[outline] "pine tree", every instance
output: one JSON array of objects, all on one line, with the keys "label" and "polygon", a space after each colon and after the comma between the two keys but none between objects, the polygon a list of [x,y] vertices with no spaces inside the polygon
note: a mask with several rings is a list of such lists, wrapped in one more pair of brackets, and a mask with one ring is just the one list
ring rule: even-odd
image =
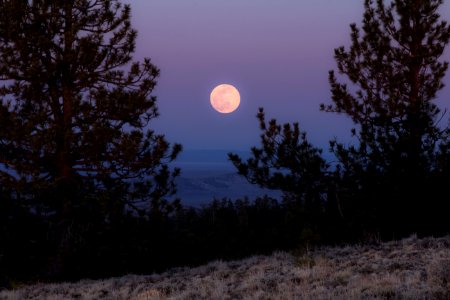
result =
[{"label": "pine tree", "polygon": [[173,191],[173,174],[165,163],[175,158],[180,149],[178,144],[172,148],[162,135],[157,135],[146,126],[158,115],[155,96],[150,95],[155,86],[159,71],[147,57],[142,63],[132,61],[137,33],[130,25],[130,7],[117,0],[92,1],[88,0],[28,1],[0,1],[0,76],[2,84],[0,92],[0,178],[3,185],[14,187],[16,197],[24,201],[36,199],[39,194],[41,201],[52,199],[60,203],[36,203],[42,208],[58,209],[68,214],[77,204],[78,193],[94,193],[88,197],[96,197],[100,190],[131,205],[137,200],[161,200],[163,196]]},{"label": "pine tree", "polygon": [[[35,247],[27,240],[37,240],[38,250],[23,255],[22,261],[34,261],[44,269],[45,276],[77,276],[77,271],[83,274],[83,264],[96,261],[117,231],[123,237],[128,229],[120,227],[126,215],[136,210],[154,222],[165,217],[174,207],[165,197],[175,192],[174,178],[180,171],[168,167],[167,163],[175,159],[181,148],[179,144],[170,145],[163,136],[157,134],[149,128],[149,123],[158,116],[156,99],[152,94],[159,71],[147,57],[142,62],[132,61],[137,33],[130,25],[130,5],[124,5],[118,0],[36,0],[32,1],[14,0],[1,0],[0,8],[0,184],[7,193],[11,203],[29,211],[28,223],[20,222],[21,228],[29,227],[22,239],[9,237],[8,253],[15,259],[14,253],[26,245]],[[129,255],[119,247],[116,253]],[[15,232],[21,232],[20,228],[13,228]]]},{"label": "pine tree", "polygon": [[[328,106],[322,105],[322,110],[345,114],[351,118],[355,125],[352,134],[357,138],[357,144],[347,146],[335,140],[331,142],[331,148],[340,163],[337,173],[340,177],[342,198],[348,202],[344,214],[356,216],[356,222],[364,223],[373,230],[395,233],[423,230],[427,226],[426,209],[434,204],[430,203],[432,175],[438,167],[437,155],[439,146],[445,144],[447,133],[438,122],[442,116],[434,101],[439,90],[443,88],[442,80],[449,64],[439,60],[450,38],[450,27],[445,21],[441,21],[438,12],[443,0],[404,0],[382,1],[365,0],[362,32],[355,24],[351,24],[351,45],[349,49],[342,47],[335,49],[335,60],[341,77],[330,71],[329,77],[333,104]],[[352,87],[341,81],[345,75]]]},{"label": "pine tree", "polygon": [[292,229],[297,235],[304,234],[306,239],[310,239],[318,233],[318,227],[323,219],[324,207],[327,197],[326,192],[327,172],[328,166],[321,154],[322,150],[315,147],[309,142],[306,136],[306,132],[301,131],[298,123],[279,125],[275,119],[266,122],[264,110],[260,108],[257,117],[262,131],[261,138],[261,148],[254,147],[251,149],[252,157],[245,162],[238,155],[230,153],[229,158],[238,171],[239,174],[243,176],[251,183],[267,189],[280,190],[283,194],[283,202],[289,213],[288,219],[292,219]]}]

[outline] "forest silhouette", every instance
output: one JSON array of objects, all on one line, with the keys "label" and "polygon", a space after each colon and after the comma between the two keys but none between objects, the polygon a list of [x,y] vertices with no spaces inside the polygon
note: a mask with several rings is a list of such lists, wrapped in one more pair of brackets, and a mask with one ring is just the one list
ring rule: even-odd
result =
[{"label": "forest silhouette", "polygon": [[365,1],[362,26],[351,24],[351,46],[334,49],[338,73],[330,71],[329,76],[332,104],[320,105],[324,113],[337,113],[352,119],[354,143],[347,145],[337,139],[329,142],[336,162],[325,161],[321,150],[310,143],[298,123],[279,124],[275,119],[267,121],[262,107],[257,116],[261,132],[261,145],[252,148],[252,155],[247,161],[230,152],[229,157],[237,172],[253,184],[283,192],[281,200],[266,196],[255,199],[215,199],[201,208],[184,207],[181,200],[169,201],[176,193],[175,179],[181,171],[170,166],[182,149],[182,145],[170,143],[151,129],[148,122],[158,117],[157,100],[152,94],[159,72],[148,57],[142,62],[133,61],[137,33],[131,26],[131,8],[117,0],[0,1],[0,286],[13,287],[17,282],[74,280],[87,277],[99,278],[131,273],[149,273],[177,266],[196,265],[215,259],[230,259],[282,250],[310,248],[316,245],[369,242],[402,238],[413,233],[423,236],[449,234],[447,188],[450,183],[450,147],[448,117],[435,103],[449,64],[440,60],[450,40],[450,26],[437,14],[443,0],[423,0]]}]

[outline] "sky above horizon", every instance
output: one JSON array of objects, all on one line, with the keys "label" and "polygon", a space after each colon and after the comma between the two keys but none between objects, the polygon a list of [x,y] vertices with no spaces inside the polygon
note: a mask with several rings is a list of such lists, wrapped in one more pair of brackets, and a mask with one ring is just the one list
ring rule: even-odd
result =
[{"label": "sky above horizon", "polygon": [[[170,142],[181,143],[185,149],[208,149],[247,150],[252,146],[259,146],[259,130],[256,114],[259,107],[264,107],[267,119],[275,118],[281,122],[299,122],[301,129],[306,131],[311,142],[327,151],[329,140],[335,137],[345,141],[351,141],[348,134],[352,124],[346,116],[320,112],[319,103],[331,103],[328,81],[328,71],[335,68],[333,53],[335,47],[350,45],[349,23],[360,23],[363,11],[363,0],[232,0],[222,1],[200,0],[128,0],[132,10],[132,26],[138,30],[138,35],[135,59],[151,58],[152,62],[162,70],[154,93],[157,97],[160,116],[150,124],[156,132],[164,134]],[[219,114],[210,105],[209,98],[212,88],[222,83],[233,84],[241,93],[241,106],[232,114]],[[438,102],[445,107],[449,107],[450,83],[448,74],[445,80],[447,87],[438,94]],[[450,6],[445,2],[440,11],[445,20],[450,20]],[[449,50],[443,58],[450,61]]]}]

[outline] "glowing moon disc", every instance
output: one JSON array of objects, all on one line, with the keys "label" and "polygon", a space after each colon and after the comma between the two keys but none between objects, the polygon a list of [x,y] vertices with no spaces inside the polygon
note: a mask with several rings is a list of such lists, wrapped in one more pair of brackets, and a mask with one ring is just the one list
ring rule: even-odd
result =
[{"label": "glowing moon disc", "polygon": [[227,84],[222,84],[215,87],[212,91],[210,97],[210,102],[213,108],[217,111],[221,113],[230,113],[236,110],[240,103],[240,95],[238,91],[234,86]]}]

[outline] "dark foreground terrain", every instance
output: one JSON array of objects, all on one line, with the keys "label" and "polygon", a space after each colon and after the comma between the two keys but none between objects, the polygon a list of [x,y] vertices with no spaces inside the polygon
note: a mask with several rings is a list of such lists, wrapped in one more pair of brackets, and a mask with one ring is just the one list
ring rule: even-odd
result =
[{"label": "dark foreground terrain", "polygon": [[380,244],[322,248],[308,252],[276,253],[270,256],[255,256],[244,260],[227,262],[216,261],[200,267],[190,269],[186,268],[173,269],[164,273],[143,276],[131,275],[103,280],[83,280],[75,283],[41,284],[20,287],[14,290],[0,291],[0,299],[163,299],[450,299],[450,236],[438,238],[417,238],[413,236],[407,239]]}]

